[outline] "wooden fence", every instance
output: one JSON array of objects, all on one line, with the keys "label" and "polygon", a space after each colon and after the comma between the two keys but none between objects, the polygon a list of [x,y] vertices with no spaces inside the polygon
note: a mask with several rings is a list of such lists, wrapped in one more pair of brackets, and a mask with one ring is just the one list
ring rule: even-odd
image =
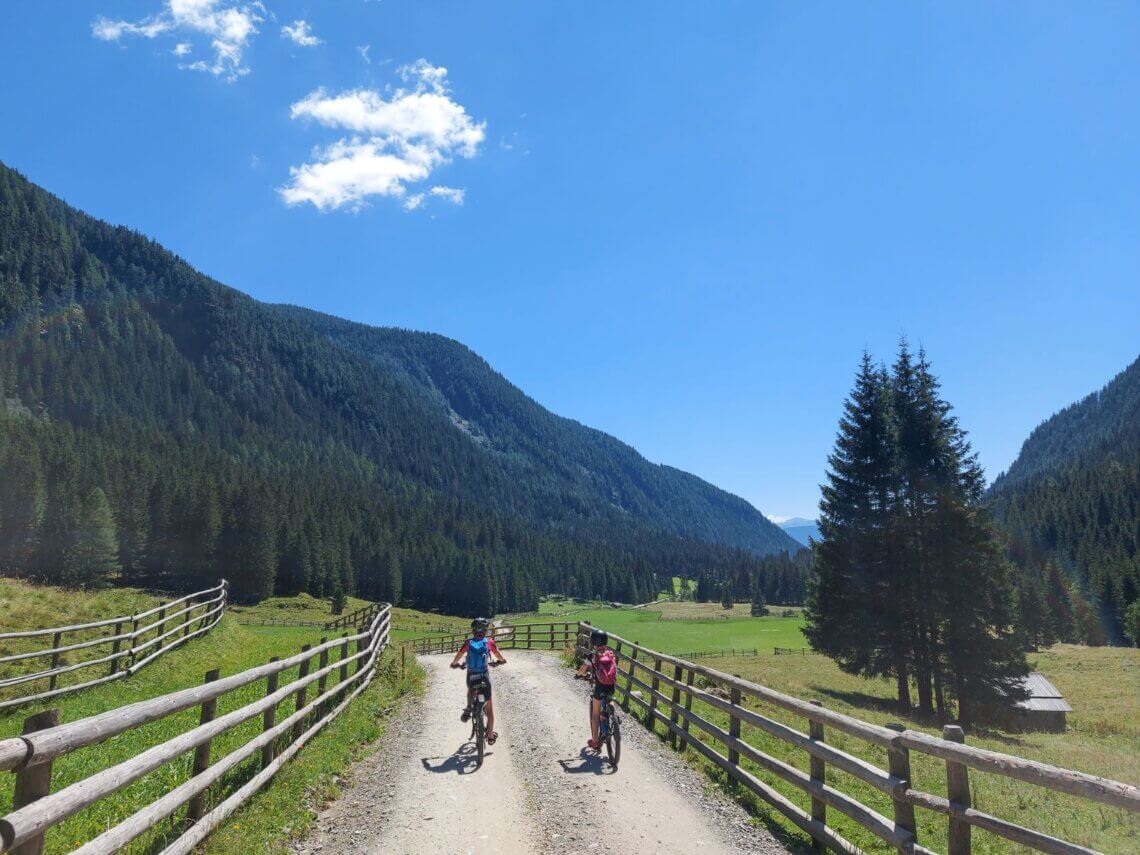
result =
[{"label": "wooden fence", "polygon": [[[918,842],[915,807],[947,816],[949,855],[968,855],[971,850],[971,828],[979,828],[1030,849],[1060,855],[1091,855],[1092,850],[977,810],[971,804],[969,769],[1008,778],[1140,814],[1140,787],[967,745],[960,727],[947,725],[941,738],[908,729],[874,725],[715,670],[646,648],[610,633],[610,644],[618,655],[619,700],[628,713],[632,703],[644,712],[648,727],[662,722],[674,747],[694,749],[809,834],[819,847],[852,854],[860,850],[827,824],[827,808],[836,809],[902,853],[932,853]],[[828,765],[880,790],[890,801],[893,816],[885,816],[828,783]],[[912,785],[910,752],[918,752],[946,762],[947,797],[918,790]],[[809,773],[754,747],[741,737],[742,722],[808,753]],[[883,769],[825,742],[825,728],[831,728],[884,750],[888,769]],[[800,807],[742,766],[742,758],[801,790],[810,800],[810,811]],[[804,718],[807,722],[807,734],[746,707],[746,698]],[[692,710],[694,700],[728,715],[727,731]],[[578,653],[588,650],[590,624],[579,624]],[[694,729],[704,733],[708,740],[697,738]],[[721,743],[723,753],[709,743]]]},{"label": "wooden fence", "polygon": [[[578,624],[566,622],[554,623],[506,624],[492,627],[492,633],[497,645],[505,649],[542,649],[555,650],[573,646],[578,633]],[[415,653],[419,655],[454,653],[466,639],[470,637],[470,632],[440,637],[432,637],[410,640],[405,644]]]},{"label": "wooden fence", "polygon": [[[186,855],[257,791],[318,732],[367,687],[375,673],[378,657],[388,644],[390,607],[384,604],[364,631],[313,646],[305,645],[299,654],[223,678],[215,670],[207,673],[205,684],[136,703],[60,726],[56,710],[29,717],[22,737],[0,740],[0,771],[12,771],[16,775],[14,809],[0,820],[0,851],[29,855],[42,851],[44,833],[72,816],[165,766],[172,785],[182,774],[179,765],[190,751],[194,755],[189,777],[147,805],[132,805],[132,813],[73,851],[87,855],[115,852],[187,805],[180,835],[160,851],[165,855]],[[55,792],[50,792],[52,763],[59,758],[194,707],[200,708],[199,725]],[[210,757],[213,741],[247,722],[259,722],[261,731],[220,758]],[[231,792],[214,794],[219,800],[207,811],[210,788],[245,761],[257,762],[259,770]],[[263,681],[265,696],[218,716],[218,700]],[[282,673],[294,668],[296,676],[280,686]],[[293,707],[279,722],[276,717],[283,703]]]},{"label": "wooden fence", "polygon": [[817,652],[809,648],[799,647],[801,648],[792,648],[778,647],[778,646],[774,648],[774,655],[800,655],[804,656],[811,655],[819,655]]},{"label": "wooden fence", "polygon": [[759,650],[755,649],[726,649],[707,651],[699,651],[673,654],[676,658],[689,660],[715,658],[733,658],[754,657],[759,655]]},{"label": "wooden fence", "polygon": [[[222,579],[218,585],[157,606],[138,614],[75,625],[18,632],[0,633],[0,646],[43,643],[37,640],[51,636],[51,646],[0,656],[0,666],[18,667],[15,663],[30,663],[50,657],[49,667],[0,678],[0,691],[10,696],[0,701],[0,710],[24,704],[41,701],[129,676],[170,650],[208,631],[222,619],[228,600],[228,582]],[[106,669],[107,673],[60,686],[60,677],[93,668]],[[110,646],[110,653],[98,649]],[[41,683],[39,692],[34,688]]]},{"label": "wooden fence", "polygon": [[319,628],[329,630],[344,628],[366,626],[382,608],[381,604],[371,603],[351,613],[328,621],[316,621],[285,618],[266,618],[243,620],[238,621],[239,625],[250,626]]}]

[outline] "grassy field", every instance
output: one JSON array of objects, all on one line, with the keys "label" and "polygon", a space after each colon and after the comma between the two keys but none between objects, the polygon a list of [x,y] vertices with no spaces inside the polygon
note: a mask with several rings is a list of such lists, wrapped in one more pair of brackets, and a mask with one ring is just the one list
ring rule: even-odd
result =
[{"label": "grassy field", "polygon": [[[1140,785],[1140,651],[1116,648],[1089,648],[1059,645],[1032,657],[1036,664],[1062,691],[1074,707],[1066,734],[1026,733],[986,730],[967,735],[970,744]],[[1140,822],[1126,811],[1096,805],[992,775],[971,772],[974,807],[1107,853],[1133,853],[1140,850]],[[826,657],[810,656],[765,656],[714,660],[705,664],[804,699],[820,699],[826,707],[878,724],[897,721],[889,683],[845,675]],[[724,780],[725,775],[689,751],[687,756],[747,803],[759,819],[797,851],[809,851],[806,837],[762,802]],[[828,768],[829,782],[890,818],[891,802],[882,794],[847,775]],[[745,724],[741,730],[745,740],[767,753],[807,771],[807,755]],[[921,789],[945,796],[945,764],[912,752],[914,778]],[[918,809],[919,841],[938,851],[946,851],[946,818]],[[828,822],[866,851],[890,851],[867,831],[831,809]],[[837,732],[827,732],[828,742],[886,769],[885,752]],[[988,853],[1016,852],[1016,847],[985,832],[974,829],[974,852]],[[810,805],[798,790],[747,762],[744,766],[805,809]],[[805,720],[753,702],[765,714],[806,732]],[[698,714],[725,727],[726,715],[697,703]],[[939,730],[908,720],[906,726],[937,734]]]},{"label": "grassy field", "polygon": [[586,621],[629,640],[639,642],[663,652],[682,653],[724,650],[755,650],[770,655],[774,647],[801,648],[807,645],[801,631],[803,623],[799,609],[793,609],[795,617],[781,617],[781,607],[773,607],[771,615],[761,618],[751,618],[748,604],[736,604],[732,610],[725,610],[718,604],[683,602],[662,602],[640,608],[615,608],[598,602],[576,607],[572,600],[548,600],[542,602],[538,613],[510,616],[515,621],[535,621],[545,619],[571,621]]},{"label": "grassy field", "polygon": [[[417,687],[420,673],[413,660],[403,676],[393,652],[368,690],[295,758],[265,791],[244,808],[207,844],[206,851],[281,852],[283,838],[300,834],[311,820],[314,810],[335,793],[337,774],[384,730],[385,712],[393,707],[402,694]],[[201,683],[206,672],[218,666],[223,677],[299,651],[302,645],[318,641],[323,631],[309,628],[244,626],[230,613],[216,628],[127,679],[54,700],[62,722],[74,721],[109,709]],[[128,613],[154,601],[141,592],[120,590],[95,594],[58,591],[2,581],[5,614],[20,615],[20,628],[33,628],[39,620],[52,624]],[[47,834],[47,853],[66,852],[110,826],[188,777],[191,758],[187,755],[74,816]],[[59,759],[53,767],[53,792],[197,725],[198,711],[193,708]],[[159,824],[125,852],[153,852],[182,832],[177,818]],[[248,741],[261,727],[260,716],[213,741],[216,758]],[[220,699],[218,716],[263,696],[265,685],[252,685]],[[19,734],[24,717],[44,707],[37,705],[0,714],[0,739]],[[256,758],[233,771],[221,784],[228,794],[258,770]],[[11,809],[13,774],[0,774],[0,816]],[[311,597],[296,612],[318,614]],[[282,673],[281,684],[296,677],[294,671]]]}]

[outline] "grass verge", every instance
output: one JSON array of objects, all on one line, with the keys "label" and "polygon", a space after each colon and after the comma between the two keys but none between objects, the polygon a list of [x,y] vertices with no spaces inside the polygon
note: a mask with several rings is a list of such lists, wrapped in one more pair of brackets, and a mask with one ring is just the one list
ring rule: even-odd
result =
[{"label": "grass verge", "polygon": [[[1032,658],[1074,705],[1067,732],[1060,734],[984,730],[968,734],[968,744],[1133,783],[1140,783],[1140,720],[1136,715],[1136,698],[1140,696],[1140,650],[1059,645]],[[975,808],[1112,855],[1140,851],[1140,819],[1132,814],[993,775],[971,771],[970,780]],[[829,708],[879,725],[898,720],[888,683],[844,675],[830,660],[819,656],[784,656],[719,660],[714,667],[798,697],[819,699]],[[793,851],[809,851],[807,837],[782,816],[692,750],[684,754],[741,802]],[[828,767],[828,783],[887,817],[892,815],[890,798],[852,777]],[[808,755],[744,723],[741,738],[758,749],[806,772]],[[919,790],[946,796],[946,764],[934,758],[911,752],[913,778]],[[891,850],[869,832],[831,808],[827,822],[866,852],[886,852]],[[939,852],[946,849],[946,817],[916,808],[919,842]],[[886,769],[885,751],[830,729],[825,733],[828,743]],[[796,788],[744,760],[743,767],[806,810],[810,801]],[[974,852],[1001,854],[1022,849],[976,828],[973,833]],[[750,699],[747,705],[770,717],[805,732],[805,720]],[[728,715],[698,702],[692,711],[727,730]],[[908,720],[907,727],[937,734],[938,729]],[[692,733],[723,754],[723,747],[692,729]],[[640,708],[631,702],[631,716]]]}]

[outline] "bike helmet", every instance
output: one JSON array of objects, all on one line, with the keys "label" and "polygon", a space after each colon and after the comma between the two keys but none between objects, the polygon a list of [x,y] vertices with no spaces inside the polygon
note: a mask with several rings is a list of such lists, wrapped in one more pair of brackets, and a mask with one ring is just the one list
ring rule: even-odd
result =
[{"label": "bike helmet", "polygon": [[476,633],[484,633],[488,630],[489,623],[486,618],[478,617],[471,621],[471,630]]},{"label": "bike helmet", "polygon": [[608,635],[605,631],[598,629],[591,630],[590,639],[592,646],[605,646],[608,642]]}]

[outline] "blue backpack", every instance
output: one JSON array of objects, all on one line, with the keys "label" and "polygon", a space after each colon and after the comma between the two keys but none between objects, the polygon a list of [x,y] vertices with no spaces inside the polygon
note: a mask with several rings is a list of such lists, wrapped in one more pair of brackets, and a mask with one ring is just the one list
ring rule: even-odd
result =
[{"label": "blue backpack", "polygon": [[485,673],[488,669],[488,664],[490,653],[488,638],[478,639],[473,638],[468,640],[467,656],[466,660],[468,673]]}]

